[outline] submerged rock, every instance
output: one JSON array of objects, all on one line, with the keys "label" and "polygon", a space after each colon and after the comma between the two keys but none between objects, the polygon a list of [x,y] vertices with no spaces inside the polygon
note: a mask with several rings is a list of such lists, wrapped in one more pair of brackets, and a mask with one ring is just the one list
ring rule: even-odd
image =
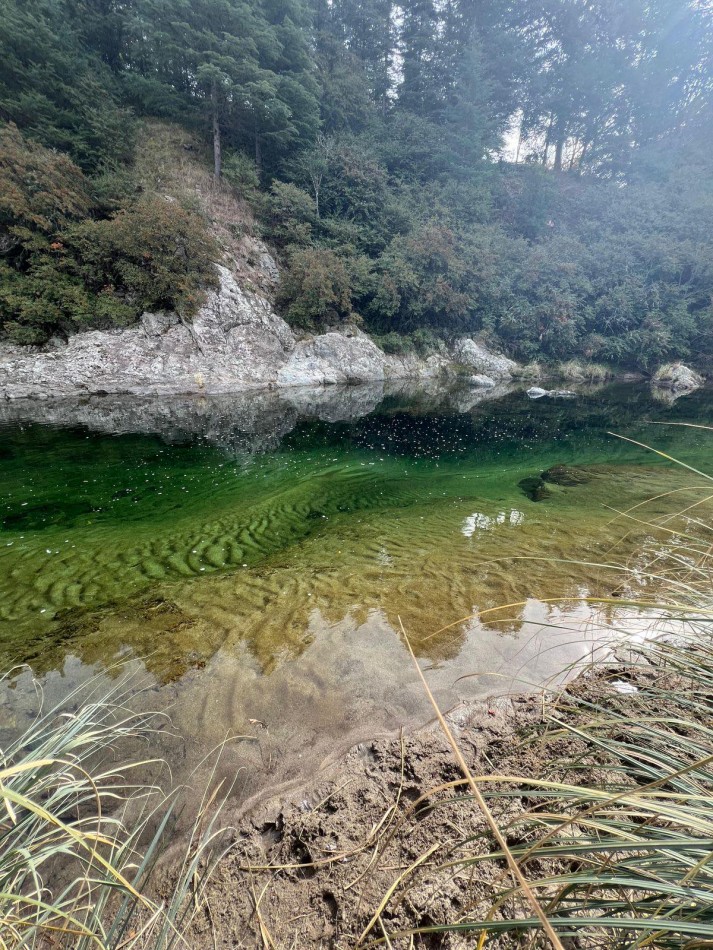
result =
[{"label": "submerged rock", "polygon": [[526,392],[527,396],[531,399],[538,399],[543,397],[547,395],[548,391],[543,388],[539,387],[530,387]]},{"label": "submerged rock", "polygon": [[576,486],[588,483],[592,479],[592,475],[584,470],[562,464],[558,464],[543,472],[541,477],[543,481],[562,486]]},{"label": "submerged rock", "polygon": [[534,475],[524,478],[518,482],[518,486],[525,495],[533,502],[538,502],[551,497],[551,492],[542,477]]},{"label": "submerged rock", "polygon": [[4,515],[0,523],[5,532],[37,531],[69,523],[82,516],[90,514],[95,510],[89,501],[79,499],[66,501],[61,503],[44,503],[23,507]]}]

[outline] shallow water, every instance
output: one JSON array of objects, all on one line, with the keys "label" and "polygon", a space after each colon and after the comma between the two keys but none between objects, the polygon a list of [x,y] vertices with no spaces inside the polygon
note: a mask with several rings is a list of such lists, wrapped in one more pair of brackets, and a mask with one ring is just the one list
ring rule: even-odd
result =
[{"label": "shallow water", "polygon": [[[0,654],[3,666],[30,664],[0,688],[0,727],[18,728],[35,703],[32,676],[39,677],[49,700],[62,698],[76,683],[123,660],[131,662],[151,688],[143,701],[170,710],[185,761],[172,763],[178,772],[230,733],[247,735],[230,766],[246,765],[241,794],[259,789],[264,772],[276,779],[296,778],[328,752],[352,740],[426,718],[426,706],[398,628],[402,622],[443,703],[542,681],[587,653],[603,625],[621,618],[578,604],[547,604],[548,599],[620,594],[624,575],[603,565],[623,562],[635,549],[660,543],[645,526],[616,515],[660,495],[637,514],[658,518],[700,498],[701,478],[608,433],[612,431],[656,446],[698,469],[713,470],[713,436],[705,431],[651,422],[711,422],[713,393],[701,390],[668,406],[655,402],[644,387],[610,387],[569,400],[529,400],[521,390],[490,400],[471,392],[394,393],[369,388],[183,399],[110,398],[0,406]],[[577,468],[563,483],[528,481],[557,465]],[[526,604],[472,619],[476,611],[522,602]]]}]

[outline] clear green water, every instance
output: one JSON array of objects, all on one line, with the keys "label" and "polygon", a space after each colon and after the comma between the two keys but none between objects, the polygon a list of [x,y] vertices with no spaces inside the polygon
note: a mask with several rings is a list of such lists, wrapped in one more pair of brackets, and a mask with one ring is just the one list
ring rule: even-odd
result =
[{"label": "clear green water", "polygon": [[[182,729],[196,739],[243,727],[245,718],[296,717],[315,730],[338,728],[357,693],[365,709],[389,703],[409,678],[396,628],[401,617],[421,657],[433,661],[446,683],[499,655],[509,664],[523,629],[553,621],[546,598],[612,591],[621,580],[599,567],[563,563],[568,559],[606,562],[623,559],[647,539],[645,530],[616,519],[616,512],[673,489],[690,488],[693,498],[701,479],[607,433],[611,431],[650,443],[703,470],[713,470],[713,436],[701,430],[651,425],[652,421],[712,422],[713,393],[703,390],[667,406],[655,402],[645,388],[613,387],[572,400],[528,400],[522,391],[460,411],[469,400],[462,396],[386,397],[367,415],[357,406],[347,421],[325,422],[268,394],[149,405],[136,412],[125,399],[113,419],[109,397],[60,412],[29,406],[0,422],[0,658],[4,667],[24,661],[60,693],[86,672],[108,667],[119,658],[136,657],[158,690],[170,690],[185,720]],[[587,475],[582,485],[547,484],[548,496],[535,502],[519,482],[558,464],[575,466]],[[433,632],[480,609],[529,600],[496,626],[465,621],[441,635]],[[659,499],[646,510],[659,517],[680,504],[676,497]],[[553,666],[568,656],[554,642],[547,647]],[[317,410],[324,418],[350,414],[327,405]],[[406,714],[397,702],[384,726]],[[383,696],[373,683],[388,669]]]}]

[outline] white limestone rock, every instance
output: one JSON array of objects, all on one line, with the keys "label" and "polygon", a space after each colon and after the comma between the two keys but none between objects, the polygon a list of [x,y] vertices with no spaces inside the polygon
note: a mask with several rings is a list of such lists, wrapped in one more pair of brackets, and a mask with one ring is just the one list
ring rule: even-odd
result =
[{"label": "white limestone rock", "polygon": [[489,376],[481,374],[472,375],[468,380],[468,384],[472,387],[479,388],[492,388],[497,385],[495,380]]},{"label": "white limestone rock", "polygon": [[358,331],[344,333],[332,331],[318,336],[310,340],[297,343],[284,364],[277,373],[277,385],[282,386],[329,385],[372,381],[383,381],[385,360],[383,353],[368,336]]},{"label": "white limestone rock", "polygon": [[680,394],[693,391],[705,384],[702,376],[682,363],[675,363],[665,365],[659,368],[652,378],[652,387],[663,389]]},{"label": "white limestone rock", "polygon": [[453,348],[453,357],[456,362],[473,370],[475,374],[488,376],[497,381],[510,378],[518,368],[518,363],[500,354],[493,353],[481,344],[470,338],[464,337],[456,341]]}]

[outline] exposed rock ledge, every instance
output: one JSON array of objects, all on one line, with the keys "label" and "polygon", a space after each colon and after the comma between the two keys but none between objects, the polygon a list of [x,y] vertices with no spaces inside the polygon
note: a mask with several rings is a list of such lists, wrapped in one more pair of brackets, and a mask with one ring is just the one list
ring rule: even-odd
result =
[{"label": "exposed rock ledge", "polygon": [[470,338],[457,341],[451,359],[440,354],[427,357],[385,355],[367,335],[357,330],[327,332],[310,340],[298,341],[290,327],[274,311],[266,299],[242,290],[229,270],[220,267],[220,287],[209,294],[204,305],[189,323],[172,313],[146,313],[135,328],[80,333],[66,342],[39,350],[10,345],[0,346],[0,396],[7,398],[43,398],[92,393],[154,394],[203,392],[218,393],[243,389],[378,382],[388,379],[431,378],[454,370],[454,361],[500,381],[508,379],[515,363],[489,352]]}]

